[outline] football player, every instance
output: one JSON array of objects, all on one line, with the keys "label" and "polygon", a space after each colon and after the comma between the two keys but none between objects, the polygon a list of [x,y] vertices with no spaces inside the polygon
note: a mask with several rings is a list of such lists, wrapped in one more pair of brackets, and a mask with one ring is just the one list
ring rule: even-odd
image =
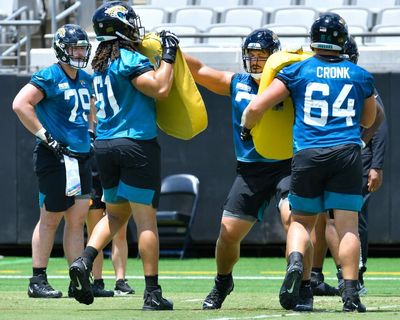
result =
[{"label": "football player", "polygon": [[[233,133],[233,139],[237,162],[237,174],[224,205],[219,236],[216,243],[215,253],[217,268],[217,275],[212,289],[203,302],[203,309],[219,309],[228,295],[232,292],[234,285],[232,273],[234,266],[239,259],[241,242],[257,221],[261,221],[266,207],[271,198],[275,195],[278,201],[288,194],[290,179],[290,160],[266,159],[257,152],[251,138],[245,141],[241,140],[241,131],[240,124],[243,111],[256,96],[258,91],[263,69],[269,56],[281,49],[280,41],[274,32],[265,28],[253,30],[245,39],[242,46],[242,57],[244,73],[235,73],[217,70],[205,65],[199,60],[189,55],[184,55],[190,70],[196,82],[218,95],[230,96],[231,100]],[[281,211],[282,220],[285,225],[289,219],[290,213],[288,202],[284,202]]]},{"label": "football player", "polygon": [[352,311],[365,312],[367,308],[361,303],[358,293],[358,267],[360,248],[358,233],[358,213],[362,205],[362,174],[360,125],[369,128],[374,122],[377,111],[372,74],[340,56],[348,36],[347,23],[337,14],[328,12],[321,15],[311,26],[311,48],[316,53],[313,57],[283,68],[267,89],[246,108],[243,121],[244,132],[248,132],[262,116],[265,111],[291,95],[295,109],[295,119],[293,135],[295,152],[292,162],[292,172],[289,199],[292,211],[291,221],[287,237],[288,262],[286,274],[279,295],[281,305],[286,309],[293,309],[299,302],[301,281],[303,274],[303,258],[306,251],[311,245],[310,234],[317,219],[318,213],[333,209],[336,229],[339,235],[339,258],[341,263],[344,281],[344,287],[342,295],[344,312]]},{"label": "football player", "polygon": [[[60,221],[64,218],[65,224],[63,242],[64,252],[69,265],[78,257],[84,246],[84,225],[89,206],[89,196],[91,189],[90,160],[90,143],[88,118],[90,111],[90,98],[92,94],[92,77],[83,70],[88,64],[91,48],[87,34],[79,25],[67,24],[56,30],[52,44],[58,62],[33,74],[30,82],[21,89],[14,99],[13,108],[23,125],[38,139],[34,152],[34,169],[38,179],[40,218],[33,232],[32,241],[32,253],[33,275],[29,282],[28,295],[34,298],[60,298],[63,292],[53,289],[48,282],[46,270],[53,245],[56,231]],[[72,177],[78,178],[76,184],[69,185],[67,181],[74,181]]]},{"label": "football player", "polygon": [[139,17],[127,2],[113,1],[105,3],[96,10],[93,16],[93,25],[99,45],[92,62],[94,73],[93,81],[96,101],[98,125],[96,129],[95,152],[107,210],[107,214],[97,224],[83,253],[70,267],[70,276],[73,283],[80,285],[80,289],[75,297],[80,303],[91,304],[93,300],[93,293],[89,281],[92,264],[99,251],[105,247],[119,229],[125,225],[132,214],[137,227],[139,253],[143,262],[145,285],[143,310],[173,310],[172,302],[164,298],[158,280],[159,243],[156,216],[156,209],[158,205],[161,181],[160,172],[160,149],[157,139],[156,111],[155,106],[156,99],[167,98],[173,82],[173,66],[178,48],[179,40],[175,35],[167,31],[160,32],[163,49],[159,68],[156,70],[147,57],[136,51],[144,32]]}]

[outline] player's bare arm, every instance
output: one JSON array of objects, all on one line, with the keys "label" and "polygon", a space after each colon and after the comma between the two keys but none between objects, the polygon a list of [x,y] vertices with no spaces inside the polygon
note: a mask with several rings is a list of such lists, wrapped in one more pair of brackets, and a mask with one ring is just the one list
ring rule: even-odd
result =
[{"label": "player's bare arm", "polygon": [[230,86],[232,77],[235,73],[217,70],[205,65],[198,59],[192,56],[185,54],[186,61],[196,83],[201,85],[211,91],[217,94],[226,96],[230,96]]},{"label": "player's bare arm", "polygon": [[244,111],[242,119],[242,126],[249,129],[253,128],[258,121],[260,120],[264,113],[266,111],[284,100],[289,97],[290,93],[283,82],[278,79],[274,79],[267,89],[260,95],[255,98]]},{"label": "player's bare arm", "polygon": [[366,99],[365,98],[364,106],[362,112],[360,121],[360,125],[365,128],[370,128],[374,123],[377,113],[377,104],[374,95],[372,95],[372,96]]},{"label": "player's bare arm", "polygon": [[14,99],[13,104],[13,110],[18,116],[20,120],[23,124],[31,133],[35,134],[42,126],[37,117],[35,111],[35,105],[41,101],[44,97],[44,93],[31,84],[26,84],[21,90]]}]

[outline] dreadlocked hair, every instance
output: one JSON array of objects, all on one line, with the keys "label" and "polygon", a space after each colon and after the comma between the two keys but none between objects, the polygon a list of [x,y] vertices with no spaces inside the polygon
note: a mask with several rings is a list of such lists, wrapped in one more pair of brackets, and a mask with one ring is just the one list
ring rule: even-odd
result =
[{"label": "dreadlocked hair", "polygon": [[94,57],[92,61],[92,69],[96,72],[104,72],[107,68],[110,63],[120,57],[120,49],[125,49],[131,51],[137,51],[135,46],[133,42],[121,40],[116,40],[108,41],[100,42],[100,43],[97,49]]}]

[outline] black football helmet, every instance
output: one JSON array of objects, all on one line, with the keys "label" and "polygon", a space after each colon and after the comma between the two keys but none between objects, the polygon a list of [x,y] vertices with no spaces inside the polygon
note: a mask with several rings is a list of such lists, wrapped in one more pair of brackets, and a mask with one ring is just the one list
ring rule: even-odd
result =
[{"label": "black football helmet", "polygon": [[349,35],[348,38],[348,39],[344,45],[343,50],[343,57],[347,59],[356,64],[357,64],[359,56],[359,53],[357,44],[354,38],[355,37],[353,37]]},{"label": "black football helmet", "polygon": [[141,26],[141,22],[139,17],[127,3],[120,1],[112,1],[105,3],[96,10],[92,18],[93,26],[98,41],[106,41],[113,40],[118,38],[136,43],[140,42],[144,34],[144,27]]},{"label": "black football helmet", "polygon": [[[87,34],[83,28],[78,25],[72,24],[65,24],[57,30],[54,36],[53,41],[53,48],[55,52],[57,59],[62,63],[67,64],[76,69],[85,68],[87,65],[90,57],[91,49],[91,45]],[[78,51],[82,51],[83,49],[83,54]]]},{"label": "black football helmet", "polygon": [[344,19],[337,14],[332,12],[328,12],[323,14],[315,21],[311,27],[311,46],[312,48],[328,50],[337,51],[342,51],[344,45],[347,40],[348,34],[348,30],[347,25]]},{"label": "black football helmet", "polygon": [[[263,50],[267,51],[270,55],[275,52],[279,51],[281,49],[281,45],[277,35],[272,31],[268,29],[264,28],[260,28],[255,30],[248,35],[245,39],[242,45],[242,58],[244,70],[248,73],[250,73],[253,75],[251,71],[251,61],[255,59],[249,56],[249,50]],[[262,75],[262,69],[261,72],[256,74]],[[266,61],[268,59],[262,59],[262,61]],[[259,62],[261,58],[257,58]]]}]

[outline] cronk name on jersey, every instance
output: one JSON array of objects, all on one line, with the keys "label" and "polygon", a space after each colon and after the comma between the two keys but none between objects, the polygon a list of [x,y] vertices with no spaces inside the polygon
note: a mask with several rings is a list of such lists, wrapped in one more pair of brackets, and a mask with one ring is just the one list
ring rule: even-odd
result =
[{"label": "cronk name on jersey", "polygon": [[322,66],[316,68],[316,76],[319,78],[329,78],[333,79],[338,78],[346,79],[350,79],[349,72],[349,67],[339,67],[335,66],[331,67],[322,67]]}]

